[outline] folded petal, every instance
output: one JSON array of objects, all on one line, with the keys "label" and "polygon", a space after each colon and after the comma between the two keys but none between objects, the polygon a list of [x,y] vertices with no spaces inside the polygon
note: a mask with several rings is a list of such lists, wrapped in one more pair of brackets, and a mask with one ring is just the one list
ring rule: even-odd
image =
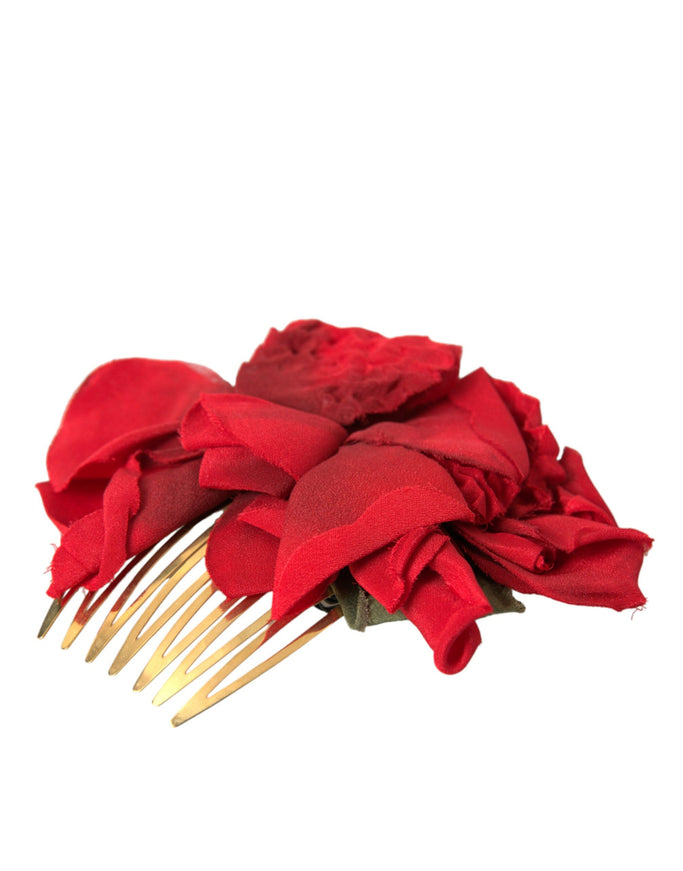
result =
[{"label": "folded petal", "polygon": [[520,490],[520,485],[514,480],[499,474],[460,464],[456,461],[442,460],[442,464],[450,473],[479,522],[483,524],[489,523],[497,517],[506,513]]},{"label": "folded petal", "polygon": [[638,576],[644,556],[651,544],[649,537],[635,530],[620,528],[577,516],[539,515],[527,520],[503,519],[490,530],[485,531],[469,524],[457,524],[457,531],[467,556],[493,579],[522,593],[537,593],[568,603],[610,607],[619,610],[642,605],[646,600],[638,586]]},{"label": "folded petal", "polygon": [[205,450],[200,470],[200,482],[203,487],[219,489],[230,492],[247,491],[268,494],[279,497],[285,497],[290,493],[295,480],[288,474],[274,465],[256,456],[249,448],[234,446],[232,447],[212,448]]},{"label": "folded petal", "polygon": [[242,494],[235,497],[214,526],[209,541],[206,559],[207,570],[216,586],[229,598],[263,593],[273,589],[276,558],[286,505],[284,500],[258,494]]},{"label": "folded petal", "polygon": [[513,383],[495,379],[494,383],[498,392],[516,421],[526,445],[530,460],[530,466],[521,489],[506,510],[506,515],[518,517],[528,515],[540,510],[546,511],[551,510],[556,498],[555,487],[565,480],[566,474],[558,460],[559,447],[550,429],[542,423],[540,405],[537,399],[524,393]]},{"label": "folded petal", "polygon": [[293,489],[288,505],[277,564],[272,615],[276,618],[302,610],[322,597],[330,580],[340,569],[380,548],[416,528],[456,519],[472,520],[473,516],[450,476],[439,464],[419,453],[400,447],[380,447],[362,444],[343,447],[332,457],[305,474]]},{"label": "folded petal", "polygon": [[271,330],[265,341],[239,370],[236,385],[238,391],[330,418],[347,427],[375,415],[392,413],[428,404],[444,396],[457,379],[461,352],[461,347],[433,342],[425,337],[409,336],[389,339],[370,331],[358,328],[341,329],[315,320],[293,322],[282,331]]},{"label": "folded petal", "polygon": [[[407,596],[400,601],[400,610],[418,628],[434,651],[434,661],[438,669],[449,674],[457,673],[466,666],[482,639],[475,620],[494,612],[477,582],[471,567],[444,533],[432,528],[425,531],[432,555],[413,580],[405,585],[408,590]],[[403,544],[400,539],[396,545],[386,547],[351,565],[351,572],[360,585],[390,611],[395,610],[388,603],[393,600],[397,573],[397,563],[393,552]]]},{"label": "folded petal", "polygon": [[182,440],[186,449],[206,451],[199,479],[203,486],[231,490],[250,490],[285,497],[296,481],[307,471],[334,453],[346,437],[346,431],[334,421],[257,398],[234,394],[205,394],[190,410],[182,424]]},{"label": "folded petal", "polygon": [[601,522],[616,526],[616,522],[611,512],[592,482],[585,469],[581,455],[576,451],[570,448],[565,448],[560,463],[565,473],[566,477],[558,491],[558,496],[561,509],[564,514],[579,514]]},{"label": "folded petal", "polygon": [[44,508],[48,516],[61,532],[65,531],[73,522],[101,508],[107,481],[99,479],[75,479],[64,490],[57,492],[49,481],[36,484],[42,499]]},{"label": "folded petal", "polygon": [[137,452],[131,456],[125,465],[114,473],[105,490],[101,507],[73,522],[66,530],[52,563],[52,582],[47,594],[56,597],[72,587],[82,585],[91,590],[96,590],[110,581],[127,559],[153,545],[183,525],[203,515],[225,501],[225,492],[201,489],[198,478],[200,458],[186,453],[179,448],[174,451],[164,451],[157,453]]},{"label": "folded petal", "polygon": [[210,369],[182,362],[133,358],[113,361],[98,368],[88,377],[70,400],[59,429],[48,451],[47,463],[49,478],[56,493],[64,490],[75,476],[107,478],[124,462],[133,450],[150,446],[155,440],[175,433],[186,411],[202,392],[230,390],[230,386]]}]

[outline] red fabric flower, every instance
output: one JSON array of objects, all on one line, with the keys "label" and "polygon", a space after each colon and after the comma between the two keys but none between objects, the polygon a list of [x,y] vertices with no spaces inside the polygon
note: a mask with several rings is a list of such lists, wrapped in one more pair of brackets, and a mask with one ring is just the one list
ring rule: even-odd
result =
[{"label": "red fabric flower", "polygon": [[417,626],[433,649],[437,667],[450,674],[464,668],[481,640],[476,620],[493,612],[472,568],[508,588],[573,603],[624,609],[645,603],[637,579],[650,538],[634,529],[621,529],[585,471],[580,454],[567,448],[560,459],[557,442],[541,418],[539,402],[510,383],[493,379],[481,368],[458,381],[460,348],[417,337],[386,338],[363,329],[338,329],[317,321],[301,321],[271,333],[238,375],[236,391],[211,371],[183,363],[146,360],[119,360],[97,369],[73,396],[48,455],[49,481],[39,485],[46,510],[64,534],[53,561],[50,595],[57,596],[77,584],[94,590],[110,580],[128,558],[161,540],[180,526],[233,498],[211,533],[205,562],[215,584],[229,598],[273,591],[273,618],[290,618],[322,599],[339,572],[348,569],[357,583],[390,613],[401,612]]},{"label": "red fabric flower", "polygon": [[154,544],[179,527],[225,501],[225,493],[200,488],[198,477],[201,455],[183,450],[176,432],[183,416],[201,392],[229,390],[230,386],[210,370],[182,362],[130,359],[111,362],[95,370],[72,397],[48,454],[48,481],[38,485],[46,511],[64,535],[52,562],[52,583],[47,593],[54,597],[79,584],[94,591],[109,581],[128,558]]},{"label": "red fabric flower", "polygon": [[239,392],[330,418],[345,426],[351,426],[370,417],[390,414],[429,404],[445,395],[458,377],[461,347],[436,343],[425,337],[409,336],[389,339],[368,330],[356,328],[341,329],[315,320],[293,322],[282,331],[271,330],[265,341],[239,370],[235,386]]}]

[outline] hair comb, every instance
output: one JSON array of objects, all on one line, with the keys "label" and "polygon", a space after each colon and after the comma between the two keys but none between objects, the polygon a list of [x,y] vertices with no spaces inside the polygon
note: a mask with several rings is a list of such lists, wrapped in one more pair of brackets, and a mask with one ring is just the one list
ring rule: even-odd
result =
[{"label": "hair comb", "polygon": [[354,630],[402,619],[413,623],[431,648],[437,669],[452,675],[466,667],[482,638],[477,621],[489,615],[524,611],[514,593],[543,595],[567,603],[626,609],[645,605],[637,579],[651,539],[639,530],[620,528],[586,472],[580,454],[567,447],[562,454],[550,429],[542,423],[538,400],[479,369],[463,377],[459,373],[461,348],[414,336],[390,338],[359,328],[342,329],[316,321],[300,321],[270,333],[237,375],[234,386],[210,370],[188,363],[137,358],[112,361],[95,370],[73,395],[47,456],[48,480],[38,485],[46,512],[63,534],[51,564],[50,605],[38,636],[44,637],[78,592],[82,594],[61,646],[68,649],[107,602],[111,606],[92,641],[85,660],[94,661],[116,636],[125,637],[108,671],[115,675],[143,650],[146,660],[133,687],[139,691],[156,681],[155,705],[186,692],[191,693],[171,722],[178,726],[233,694],[307,644],[341,618]]}]

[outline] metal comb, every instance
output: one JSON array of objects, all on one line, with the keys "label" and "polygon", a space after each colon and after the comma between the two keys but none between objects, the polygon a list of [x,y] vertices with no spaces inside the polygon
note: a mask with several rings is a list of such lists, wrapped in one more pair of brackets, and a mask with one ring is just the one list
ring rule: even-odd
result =
[{"label": "metal comb", "polygon": [[[121,630],[137,617],[109,667],[109,674],[116,674],[144,648],[149,652],[152,640],[165,630],[162,638],[143,667],[133,687],[135,691],[143,690],[171,665],[180,661],[157,691],[152,703],[159,705],[183,690],[211,669],[216,669],[208,681],[187,700],[171,720],[173,726],[181,725],[234,693],[287,658],[339,619],[342,610],[333,604],[321,606],[326,613],[311,609],[304,613],[318,618],[277,651],[225,685],[226,680],[277,634],[297,618],[271,619],[270,608],[218,647],[214,643],[233,625],[249,620],[249,610],[265,595],[256,595],[227,599],[215,586],[205,569],[204,558],[213,522],[188,544],[183,542],[202,522],[196,521],[180,529],[158,545],[132,558],[111,582],[96,592],[86,592],[67,630],[61,645],[63,649],[69,648],[116,589],[122,589],[101,625],[85,657],[87,662],[93,661]],[[38,638],[44,638],[78,590],[73,589],[52,602],[38,633]],[[145,587],[143,583],[159,563],[164,566]],[[173,591],[176,597],[168,601]]]}]

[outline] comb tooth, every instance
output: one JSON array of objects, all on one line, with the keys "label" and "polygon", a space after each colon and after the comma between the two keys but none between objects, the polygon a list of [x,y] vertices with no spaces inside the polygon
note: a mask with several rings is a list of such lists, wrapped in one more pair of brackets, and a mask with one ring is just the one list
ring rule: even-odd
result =
[{"label": "comb tooth", "polygon": [[226,687],[213,692],[223,679],[243,662],[275,633],[270,632],[277,624],[272,624],[255,639],[227,663],[181,708],[171,721],[174,727],[181,725],[234,693],[281,662],[306,644],[339,619],[342,611],[336,607],[280,650]]},{"label": "comb tooth", "polygon": [[[184,611],[159,645],[150,659],[144,667],[133,688],[136,692],[142,690],[168,666],[174,661],[215,624],[223,621],[221,632],[225,629],[261,597],[261,595],[246,597],[237,606],[238,598],[226,599],[201,620],[201,622],[171,648],[171,645],[189,621],[217,589],[212,585],[208,595],[203,595]],[[220,632],[214,632],[212,638],[217,637]]]},{"label": "comb tooth", "polygon": [[61,645],[62,649],[68,649],[90,620],[119,584],[134,568],[148,556],[150,548],[132,558],[128,563],[110,583],[100,590],[87,592],[65,635]]},{"label": "comb tooth", "polygon": [[96,596],[95,592],[89,591],[84,598],[63,639],[61,645],[62,649],[68,649],[80,633],[91,617],[96,611],[117,583],[113,582],[103,589],[102,594],[92,606],[91,605]]},{"label": "comb tooth", "polygon": [[[229,641],[193,668],[191,666],[222,632],[226,630],[230,624],[239,614],[230,613],[230,619],[216,625],[203,639],[192,648],[179,665],[158,691],[153,700],[153,704],[159,705],[174,695],[258,632],[269,625],[272,611],[268,610]],[[239,613],[243,613],[254,601],[247,604]],[[248,597],[255,600],[261,597]],[[249,601],[245,599],[241,605]]]},{"label": "comb tooth", "polygon": [[62,597],[53,599],[44,618],[37,636],[39,639],[44,638],[69,600],[70,600],[76,591],[75,588],[66,592]]},{"label": "comb tooth", "polygon": [[144,645],[189,601],[206,586],[212,583],[206,571],[184,591],[150,624],[150,621],[168,595],[187,574],[204,556],[205,546],[193,553],[166,578],[164,582],[157,590],[156,594],[134,625],[115,658],[109,670],[110,675],[117,674]]},{"label": "comb tooth", "polygon": [[98,632],[86,656],[87,663],[93,661],[109,642],[186,558],[190,557],[200,548],[204,548],[211,529],[205,531],[196,539],[167,567],[153,581],[133,602],[123,609],[140,582],[160,559],[179,541],[184,537],[194,524],[182,528],[176,533],[156,551],[128,585],[108,614]]}]

